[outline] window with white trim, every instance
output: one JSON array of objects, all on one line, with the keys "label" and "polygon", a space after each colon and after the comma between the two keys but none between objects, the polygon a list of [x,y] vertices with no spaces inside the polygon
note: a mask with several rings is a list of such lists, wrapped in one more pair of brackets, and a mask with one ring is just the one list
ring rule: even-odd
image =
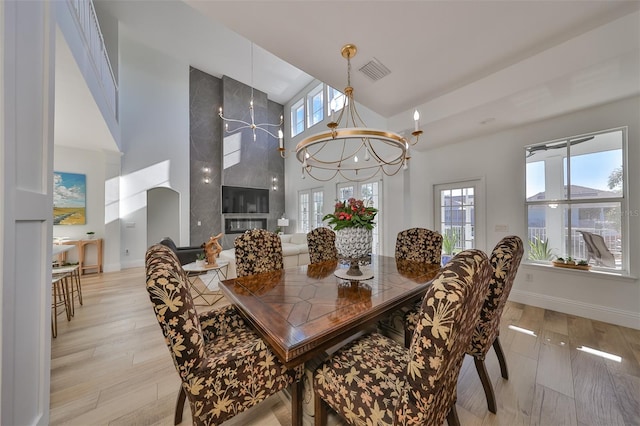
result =
[{"label": "window with white trim", "polygon": [[299,134],[303,132],[305,128],[304,123],[305,125],[305,111],[303,99],[301,99],[292,105],[291,110],[291,137],[294,137]]},{"label": "window with white trim", "polygon": [[[327,86],[327,116],[330,117],[334,114],[340,111],[345,106],[345,100],[348,105],[348,98],[345,97],[344,93],[330,86]],[[331,120],[335,122],[335,118]]]},{"label": "window with white trim", "polygon": [[560,257],[566,260],[570,256],[575,262],[584,261],[596,268],[607,270],[628,270],[625,250],[627,222],[628,200],[625,196],[627,189],[626,165],[627,127],[569,137],[529,146],[525,149],[526,163],[526,216],[528,231],[527,258],[531,261],[550,261]]},{"label": "window with white trim", "polygon": [[323,211],[324,209],[324,192],[321,188],[317,190],[312,190],[312,198],[313,202],[312,211],[312,217],[310,222],[313,229],[323,226],[322,218],[324,215]]},{"label": "window with white trim", "polygon": [[299,221],[298,232],[302,232],[306,233],[318,227],[323,226],[322,218],[324,214],[323,212],[324,206],[323,207],[324,192],[320,187],[315,189],[305,190],[299,192],[298,201],[298,215]]},{"label": "window with white trim", "polygon": [[309,92],[306,97],[307,99],[307,127],[309,128],[316,124],[320,122],[324,119],[323,96],[323,84],[321,83]]}]

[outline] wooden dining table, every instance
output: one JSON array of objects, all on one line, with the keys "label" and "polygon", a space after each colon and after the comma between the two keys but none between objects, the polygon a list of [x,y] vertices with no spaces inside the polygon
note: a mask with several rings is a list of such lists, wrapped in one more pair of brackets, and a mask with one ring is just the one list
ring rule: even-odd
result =
[{"label": "wooden dining table", "polygon": [[314,370],[330,351],[361,333],[373,329],[374,324],[392,314],[397,315],[402,307],[410,304],[423,296],[432,280],[440,270],[440,266],[396,259],[392,257],[372,255],[368,264],[360,267],[365,276],[374,275],[369,279],[356,278],[342,279],[335,275],[336,270],[347,271],[348,265],[334,260],[221,281],[219,288],[222,292],[267,343],[285,365],[291,368],[305,362],[305,376],[303,380],[303,406],[301,412],[292,412],[292,425],[313,424],[314,402],[312,385]]},{"label": "wooden dining table", "polygon": [[364,280],[345,280],[334,276],[334,270],[349,268],[336,261],[331,261],[225,280],[220,283],[220,290],[239,310],[246,320],[254,326],[257,331],[286,366],[293,367],[313,358],[325,350],[345,340],[392,312],[423,296],[430,282],[440,270],[440,266],[408,261],[397,260],[393,257],[372,255],[369,264],[361,267],[366,272],[373,273],[373,278]]}]

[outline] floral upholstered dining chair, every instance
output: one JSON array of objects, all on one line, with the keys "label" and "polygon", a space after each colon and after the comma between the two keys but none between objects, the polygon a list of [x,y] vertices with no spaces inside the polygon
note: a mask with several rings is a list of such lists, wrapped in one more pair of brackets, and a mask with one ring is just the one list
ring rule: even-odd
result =
[{"label": "floral upholstered dining chair", "polygon": [[[495,414],[497,410],[494,392],[484,362],[489,349],[493,346],[499,361],[502,377],[508,380],[508,373],[505,356],[498,337],[499,331],[500,319],[513,284],[523,253],[523,242],[518,236],[507,236],[500,241],[493,250],[490,259],[492,273],[489,283],[489,290],[484,301],[479,320],[472,337],[472,342],[465,352],[474,357],[474,362],[484,388],[489,411]],[[417,323],[417,315],[415,311],[405,317],[405,339],[414,333]]]},{"label": "floral upholstered dining chair", "polygon": [[409,349],[382,335],[375,333],[363,336],[339,350],[316,369],[314,376],[315,410],[316,424],[326,424],[328,406],[334,410],[350,424],[363,424],[386,425],[441,425],[446,418],[450,426],[459,425],[455,406],[457,381],[465,351],[469,345],[487,289],[491,269],[486,255],[480,250],[469,250],[461,253],[445,267],[433,281],[422,302],[419,320]]},{"label": "floral upholstered dining chair", "polygon": [[[432,264],[441,264],[442,243],[443,239],[442,235],[435,231],[424,228],[411,228],[399,232],[396,239],[395,256],[396,260],[404,260]],[[407,322],[406,316],[416,317],[420,310],[420,302],[418,302],[404,314],[405,318],[405,325]],[[411,335],[405,332],[405,347],[409,347]],[[411,319],[408,322],[413,323]]]},{"label": "floral upholstered dining chair", "polygon": [[194,425],[218,425],[281,390],[291,387],[293,413],[301,409],[301,381],[303,365],[290,369],[286,368],[264,342],[244,321],[234,307],[228,306],[198,315],[193,304],[186,275],[173,251],[164,245],[156,244],[148,249],[146,256],[146,286],[158,321],[181,381],[174,420],[176,425],[181,422],[184,403],[188,398]]},{"label": "floral upholstered dining chair", "polygon": [[326,227],[318,227],[307,233],[307,240],[310,259],[310,263],[313,264],[331,260],[338,260],[338,255],[336,245],[336,235],[334,231]]},{"label": "floral upholstered dining chair", "polygon": [[417,261],[426,263],[437,264],[441,264],[442,240],[442,235],[435,231],[424,228],[412,228],[401,231],[397,236],[395,251],[395,255],[396,259],[403,259]]},{"label": "floral upholstered dining chair", "polygon": [[507,236],[497,243],[491,254],[490,261],[493,271],[489,284],[489,290],[481,311],[480,319],[473,334],[471,344],[467,350],[467,354],[473,356],[475,365],[484,388],[489,411],[495,414],[497,410],[494,391],[485,364],[485,359],[489,349],[493,346],[500,364],[501,374],[504,379],[508,379],[508,371],[505,356],[499,340],[500,320],[522,258],[524,249],[522,240],[516,236]]},{"label": "floral upholstered dining chair", "polygon": [[283,264],[282,241],[278,235],[267,230],[261,229],[253,229],[246,231],[235,239],[234,245],[235,249],[235,256],[237,275],[239,277],[283,269]]}]

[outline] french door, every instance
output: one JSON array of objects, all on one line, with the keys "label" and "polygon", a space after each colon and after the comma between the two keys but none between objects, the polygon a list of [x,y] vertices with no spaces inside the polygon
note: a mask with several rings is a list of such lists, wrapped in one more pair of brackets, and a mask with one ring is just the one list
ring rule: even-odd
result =
[{"label": "french door", "polygon": [[300,191],[298,197],[298,210],[299,214],[298,221],[298,232],[308,233],[309,231],[324,225],[322,220],[324,207],[324,191],[320,188],[315,189]]},{"label": "french door", "polygon": [[434,185],[435,227],[443,236],[447,234],[454,237],[454,253],[467,249],[475,248],[484,249],[485,244],[484,237],[485,233],[484,226],[484,183],[482,179],[473,180]]}]

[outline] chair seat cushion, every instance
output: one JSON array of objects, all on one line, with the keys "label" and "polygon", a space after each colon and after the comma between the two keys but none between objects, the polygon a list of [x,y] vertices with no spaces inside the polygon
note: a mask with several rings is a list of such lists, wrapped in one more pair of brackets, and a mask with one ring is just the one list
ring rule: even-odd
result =
[{"label": "chair seat cushion", "polygon": [[[314,391],[352,424],[359,424],[360,419],[366,419],[375,425],[392,425],[395,407],[405,385],[404,379],[408,360],[408,351],[394,341],[380,334],[374,333],[356,340],[337,352],[328,360],[319,366],[314,375]],[[384,406],[379,406],[378,401],[384,401]]]},{"label": "chair seat cushion", "polygon": [[205,360],[206,364],[197,369],[197,375],[190,376],[184,385],[187,395],[196,408],[196,415],[204,424],[213,420],[218,424],[249,408],[262,400],[267,396],[286,388],[292,383],[302,377],[303,365],[291,370],[287,369],[259,337],[248,327],[240,327],[235,330],[209,340],[205,346]]}]

